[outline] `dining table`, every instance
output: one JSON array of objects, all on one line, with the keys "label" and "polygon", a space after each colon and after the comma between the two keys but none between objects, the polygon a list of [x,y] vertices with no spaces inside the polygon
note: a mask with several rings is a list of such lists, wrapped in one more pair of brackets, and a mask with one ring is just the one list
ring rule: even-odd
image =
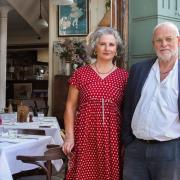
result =
[{"label": "dining table", "polygon": [[43,117],[33,117],[33,122],[17,122],[16,117],[15,115],[13,119],[13,115],[10,114],[9,117],[11,118],[8,118],[8,115],[4,116],[4,117],[1,115],[4,119],[3,120],[2,128],[3,126],[4,131],[6,131],[6,129],[40,129],[45,130],[46,135],[51,136],[52,136],[53,139],[55,144],[61,145],[63,144],[63,140],[60,133],[61,130],[56,117],[47,117],[49,116]]},{"label": "dining table", "polygon": [[[56,118],[57,117],[33,117],[33,122],[25,122],[21,123],[16,121],[16,114],[7,114],[3,116],[0,113],[0,116],[3,120],[0,126],[0,180],[13,180],[12,175],[19,172],[32,169],[37,168],[37,166],[30,164],[24,163],[16,159],[16,155],[42,155],[47,149],[47,144],[57,144],[61,146],[63,144],[63,140],[60,134],[60,127]],[[40,129],[45,130],[45,136],[33,135],[29,135],[25,134],[23,135],[19,134],[15,137],[10,136],[9,132],[14,129]],[[52,162],[58,172],[62,166],[63,162],[62,160],[57,160]]]}]

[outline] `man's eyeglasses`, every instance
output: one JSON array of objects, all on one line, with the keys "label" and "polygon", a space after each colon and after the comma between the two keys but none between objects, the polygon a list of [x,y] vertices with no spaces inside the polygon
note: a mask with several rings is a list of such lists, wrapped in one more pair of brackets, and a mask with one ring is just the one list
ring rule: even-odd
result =
[{"label": "man's eyeglasses", "polygon": [[165,40],[165,42],[170,44],[171,43],[177,38],[177,36],[175,37],[167,37],[163,39],[159,38],[160,39],[155,39],[154,42],[158,44],[162,44]]}]

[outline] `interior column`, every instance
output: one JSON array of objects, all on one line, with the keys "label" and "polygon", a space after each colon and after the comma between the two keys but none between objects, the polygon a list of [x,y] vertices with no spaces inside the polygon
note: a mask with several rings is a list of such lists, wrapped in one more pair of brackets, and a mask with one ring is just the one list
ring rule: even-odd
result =
[{"label": "interior column", "polygon": [[4,109],[6,101],[6,74],[7,52],[7,21],[8,13],[12,8],[8,6],[4,6],[0,7],[0,112],[3,108]]}]

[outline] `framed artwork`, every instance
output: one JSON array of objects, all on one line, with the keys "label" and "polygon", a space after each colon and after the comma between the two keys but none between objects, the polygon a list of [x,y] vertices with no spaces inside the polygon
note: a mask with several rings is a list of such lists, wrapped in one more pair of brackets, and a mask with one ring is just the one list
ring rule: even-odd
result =
[{"label": "framed artwork", "polygon": [[89,32],[89,8],[89,0],[74,0],[74,3],[71,5],[59,5],[58,8],[58,36],[86,36]]},{"label": "framed artwork", "polygon": [[14,98],[17,99],[27,99],[31,98],[32,90],[32,83],[14,83]]}]

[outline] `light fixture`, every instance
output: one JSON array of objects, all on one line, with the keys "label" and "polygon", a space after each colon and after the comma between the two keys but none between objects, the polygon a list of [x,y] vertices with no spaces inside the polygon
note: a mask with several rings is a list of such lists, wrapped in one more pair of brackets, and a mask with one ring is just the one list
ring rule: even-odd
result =
[{"label": "light fixture", "polygon": [[42,17],[41,12],[41,0],[40,1],[40,14],[38,19],[35,23],[36,27],[40,28],[38,29],[43,29],[48,27],[48,24],[46,20]]},{"label": "light fixture", "polygon": [[52,0],[52,3],[55,5],[69,5],[73,4],[73,0]]}]

